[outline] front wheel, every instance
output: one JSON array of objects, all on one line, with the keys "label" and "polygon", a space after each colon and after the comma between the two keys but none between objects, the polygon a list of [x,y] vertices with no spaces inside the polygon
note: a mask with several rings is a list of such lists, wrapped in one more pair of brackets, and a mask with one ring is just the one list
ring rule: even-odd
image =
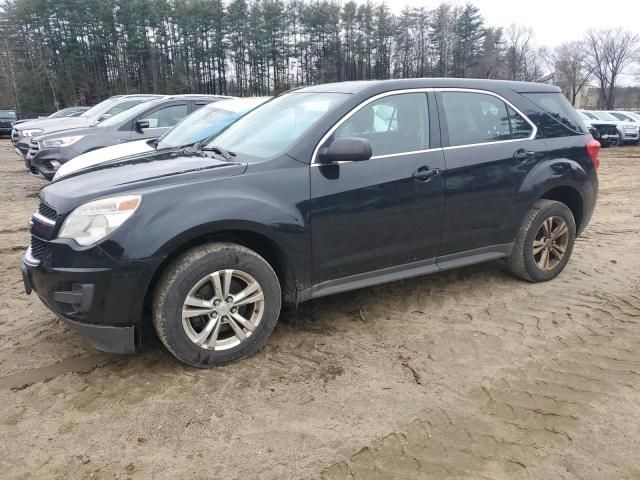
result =
[{"label": "front wheel", "polygon": [[277,323],[281,307],[281,292],[278,277],[267,261],[251,250],[239,245],[230,243],[215,243],[189,250],[171,264],[161,278],[155,293],[152,316],[157,333],[168,350],[181,361],[196,367],[206,367],[234,362],[252,354],[264,344]]},{"label": "front wheel", "polygon": [[566,205],[560,202],[543,199],[536,202],[526,216],[516,236],[512,254],[507,260],[507,269],[516,276],[531,282],[539,282],[551,280],[557,276],[565,267],[570,258],[574,245],[576,233],[575,221],[572,213]]}]

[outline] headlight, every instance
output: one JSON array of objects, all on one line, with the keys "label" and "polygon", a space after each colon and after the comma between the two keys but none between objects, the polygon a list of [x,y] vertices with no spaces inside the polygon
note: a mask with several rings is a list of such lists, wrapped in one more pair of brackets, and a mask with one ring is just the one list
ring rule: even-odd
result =
[{"label": "headlight", "polygon": [[23,136],[30,137],[38,135],[43,132],[43,129],[31,129],[27,130],[21,130],[19,133]]},{"label": "headlight", "polygon": [[82,205],[73,210],[63,223],[59,238],[72,238],[80,245],[87,246],[96,243],[114,231],[130,217],[140,205],[142,196],[138,195],[127,195],[96,200]]},{"label": "headlight", "polygon": [[43,140],[44,147],[65,147],[74,144],[85,136],[81,135],[79,136],[71,136],[54,139]]}]

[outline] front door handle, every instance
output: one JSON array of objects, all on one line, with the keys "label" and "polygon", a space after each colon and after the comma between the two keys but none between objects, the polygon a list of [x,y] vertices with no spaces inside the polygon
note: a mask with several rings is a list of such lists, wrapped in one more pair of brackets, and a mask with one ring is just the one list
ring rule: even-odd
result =
[{"label": "front door handle", "polygon": [[441,170],[437,168],[430,169],[430,168],[426,166],[422,166],[412,173],[412,177],[417,180],[423,182],[427,182],[432,178],[441,174]]},{"label": "front door handle", "polygon": [[526,150],[521,148],[522,149],[519,149],[514,153],[513,158],[520,161],[523,161],[531,159],[535,157],[535,152]]}]

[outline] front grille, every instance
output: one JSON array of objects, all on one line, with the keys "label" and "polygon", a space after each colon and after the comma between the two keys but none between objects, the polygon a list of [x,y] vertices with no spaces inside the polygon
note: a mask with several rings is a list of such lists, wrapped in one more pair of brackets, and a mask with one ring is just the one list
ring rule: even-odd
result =
[{"label": "front grille", "polygon": [[41,202],[38,209],[38,213],[44,217],[54,221],[57,219],[57,213],[55,209],[46,204],[42,202]]},{"label": "front grille", "polygon": [[31,250],[31,254],[34,258],[38,259],[42,259],[44,252],[46,244],[45,242],[41,240],[34,236],[32,236],[30,246]]},{"label": "front grille", "polygon": [[11,126],[11,122],[9,121],[0,121],[0,128],[10,128]]}]

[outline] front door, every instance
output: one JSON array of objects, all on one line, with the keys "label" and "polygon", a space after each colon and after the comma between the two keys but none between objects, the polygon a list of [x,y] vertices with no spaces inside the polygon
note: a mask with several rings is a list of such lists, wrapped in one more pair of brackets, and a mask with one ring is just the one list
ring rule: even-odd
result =
[{"label": "front door", "polygon": [[327,146],[337,137],[344,136],[365,138],[371,142],[373,154],[371,160],[326,165],[312,164],[310,168],[311,184],[311,199],[310,220],[312,236],[313,262],[312,280],[315,285],[356,275],[435,259],[439,245],[444,202],[443,189],[444,154],[440,148],[430,149],[429,103],[426,91],[388,95],[366,103],[345,119],[322,146]]}]

